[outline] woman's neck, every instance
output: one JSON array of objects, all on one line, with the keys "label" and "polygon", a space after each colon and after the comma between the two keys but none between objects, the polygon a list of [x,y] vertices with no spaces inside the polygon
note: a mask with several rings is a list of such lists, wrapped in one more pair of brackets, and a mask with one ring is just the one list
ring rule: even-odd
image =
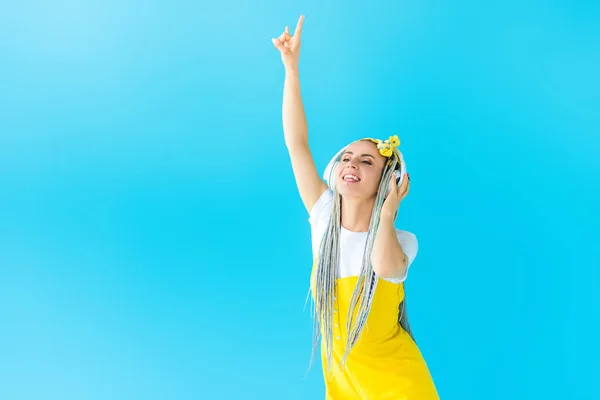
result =
[{"label": "woman's neck", "polygon": [[375,199],[373,198],[343,198],[341,208],[341,223],[342,227],[350,231],[357,232],[367,232],[369,227],[370,221]]}]

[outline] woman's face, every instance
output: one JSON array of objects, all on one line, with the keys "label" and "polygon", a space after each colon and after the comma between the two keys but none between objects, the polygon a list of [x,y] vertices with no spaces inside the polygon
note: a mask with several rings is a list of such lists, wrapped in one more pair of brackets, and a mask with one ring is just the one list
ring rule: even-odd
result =
[{"label": "woman's face", "polygon": [[370,198],[376,195],[387,158],[380,154],[375,143],[365,140],[361,140],[350,145],[343,154],[338,165],[336,177],[336,183],[338,190],[342,196]]}]

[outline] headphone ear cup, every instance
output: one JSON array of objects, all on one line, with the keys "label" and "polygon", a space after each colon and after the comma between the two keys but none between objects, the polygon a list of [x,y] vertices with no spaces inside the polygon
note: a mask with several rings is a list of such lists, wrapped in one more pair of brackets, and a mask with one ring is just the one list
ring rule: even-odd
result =
[{"label": "headphone ear cup", "polygon": [[339,160],[342,154],[346,147],[344,147],[337,152],[335,156],[331,159],[326,168],[323,174],[323,178],[326,182],[329,188],[334,192],[336,185],[336,181],[335,172],[339,164]]},{"label": "headphone ear cup", "polygon": [[324,174],[325,181],[326,181],[329,187],[332,191],[335,191],[336,184],[336,180],[334,174],[334,173],[337,168],[338,162],[333,162],[328,165],[328,166]]},{"label": "headphone ear cup", "polygon": [[400,186],[403,182],[404,175],[399,171],[397,170],[393,172],[396,178],[396,183],[397,187],[401,187]]},{"label": "headphone ear cup", "polygon": [[[403,175],[400,171],[396,170],[393,173],[395,178],[396,184],[396,188],[400,187],[400,186],[402,183],[403,179]],[[390,194],[390,189],[388,184],[387,188],[386,197]]]}]

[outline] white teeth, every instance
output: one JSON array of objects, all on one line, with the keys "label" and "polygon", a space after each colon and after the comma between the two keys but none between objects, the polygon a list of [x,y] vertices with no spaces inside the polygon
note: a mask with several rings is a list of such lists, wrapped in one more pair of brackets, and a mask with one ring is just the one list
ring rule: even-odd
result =
[{"label": "white teeth", "polygon": [[358,182],[360,180],[359,178],[355,176],[350,174],[347,174],[343,176],[344,181],[345,180],[351,180],[355,182]]}]

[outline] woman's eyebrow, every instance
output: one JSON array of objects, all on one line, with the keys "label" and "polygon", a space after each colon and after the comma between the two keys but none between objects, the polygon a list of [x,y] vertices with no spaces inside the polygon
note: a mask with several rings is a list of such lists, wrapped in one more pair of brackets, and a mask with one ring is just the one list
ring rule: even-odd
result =
[{"label": "woman's eyebrow", "polygon": [[[375,159],[375,157],[370,154],[366,153],[362,153],[364,154],[361,154],[362,157],[367,156],[372,158]],[[345,151],[347,152],[344,152],[344,154],[351,154],[353,155],[354,153],[349,151]]]}]

